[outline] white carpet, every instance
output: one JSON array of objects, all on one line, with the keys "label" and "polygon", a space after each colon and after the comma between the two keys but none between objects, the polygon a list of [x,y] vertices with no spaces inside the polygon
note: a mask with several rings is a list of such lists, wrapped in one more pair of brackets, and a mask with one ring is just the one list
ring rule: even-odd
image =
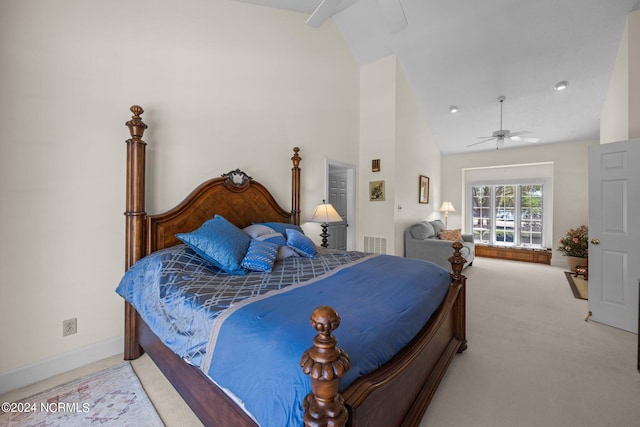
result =
[{"label": "white carpet", "polygon": [[583,319],[588,311],[588,302],[574,298],[561,268],[543,265],[476,257],[473,266],[464,270],[469,279],[467,289],[467,328],[468,350],[454,359],[420,426],[441,427],[467,426],[482,427],[519,426],[597,427],[610,426],[640,426],[640,374],[636,371],[637,335]]}]

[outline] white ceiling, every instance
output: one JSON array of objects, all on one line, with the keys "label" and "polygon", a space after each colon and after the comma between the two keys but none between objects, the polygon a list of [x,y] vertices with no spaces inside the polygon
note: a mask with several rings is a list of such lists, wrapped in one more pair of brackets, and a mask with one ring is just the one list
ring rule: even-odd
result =
[{"label": "white ceiling", "polygon": [[[401,63],[427,121],[443,154],[495,149],[496,145],[493,141],[467,148],[481,136],[489,136],[500,127],[500,107],[497,96],[505,95],[503,128],[513,131],[531,131],[531,135],[540,139],[539,144],[599,139],[599,118],[628,13],[640,6],[639,0],[400,0],[408,22],[407,28],[393,34],[388,30],[378,0],[342,0],[332,19],[358,62],[364,65],[394,53]],[[246,2],[300,12],[305,21],[322,0],[239,0]],[[553,91],[553,85],[562,80],[570,81],[568,89],[562,92]],[[523,142],[505,141],[505,148],[527,145]],[[453,104],[461,110],[454,115],[448,111]]]}]

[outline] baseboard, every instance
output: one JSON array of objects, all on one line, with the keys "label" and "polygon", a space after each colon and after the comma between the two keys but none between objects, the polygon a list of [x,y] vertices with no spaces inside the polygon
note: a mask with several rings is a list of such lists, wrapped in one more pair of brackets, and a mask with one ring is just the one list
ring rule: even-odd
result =
[{"label": "baseboard", "polygon": [[65,353],[24,366],[0,372],[0,395],[54,376],[86,365],[115,355],[123,351],[124,336],[114,338],[83,347],[73,351]]}]

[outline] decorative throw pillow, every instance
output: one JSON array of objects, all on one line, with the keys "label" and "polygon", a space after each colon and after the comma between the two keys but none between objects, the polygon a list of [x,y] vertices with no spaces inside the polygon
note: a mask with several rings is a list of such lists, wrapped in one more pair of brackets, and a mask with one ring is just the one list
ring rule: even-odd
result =
[{"label": "decorative throw pillow", "polygon": [[303,231],[301,227],[297,225],[293,224],[278,222],[263,222],[265,223],[261,223],[258,225],[263,225],[268,227],[272,229],[276,232],[283,233],[281,234],[286,235],[286,230],[289,229],[293,229],[302,233],[303,233]]},{"label": "decorative throw pillow", "polygon": [[301,232],[294,229],[286,229],[287,239],[287,246],[290,247],[300,255],[304,257],[308,257],[312,258],[316,256],[316,248],[314,242],[309,238]]},{"label": "decorative throw pillow", "polygon": [[278,252],[279,246],[276,244],[258,240],[252,239],[249,245],[247,252],[242,261],[241,266],[249,270],[263,272],[271,272],[274,264],[276,260],[276,256]]},{"label": "decorative throw pillow", "polygon": [[274,243],[280,246],[286,246],[286,239],[282,233],[278,232],[271,228],[262,224],[253,224],[244,228],[243,231],[253,238],[259,240]]},{"label": "decorative throw pillow", "polygon": [[252,238],[256,239],[261,236],[274,233],[276,231],[271,228],[261,224],[252,224],[242,229],[242,231],[246,233],[252,237]]},{"label": "decorative throw pillow", "polygon": [[438,234],[445,229],[445,227],[444,223],[440,220],[431,220],[433,221],[429,221],[429,222],[432,226],[434,230],[434,235],[436,236],[440,235]]},{"label": "decorative throw pillow", "polygon": [[461,234],[461,229],[456,229],[454,230],[445,230],[441,231],[438,235],[439,239],[443,240],[456,241],[462,242],[463,240]]},{"label": "decorative throw pillow", "polygon": [[276,257],[276,261],[279,261],[289,257],[298,257],[300,256],[294,249],[290,247],[285,245],[286,246],[280,246]]},{"label": "decorative throw pillow", "polygon": [[182,241],[190,247],[203,258],[229,274],[240,275],[247,274],[241,264],[249,246],[251,238],[241,230],[229,222],[223,216],[217,215],[212,219],[207,221],[199,228],[193,232],[176,234],[176,237]]},{"label": "decorative throw pillow", "polygon": [[412,225],[410,229],[410,232],[413,238],[417,239],[424,240],[430,237],[435,236],[435,232],[433,226],[428,222],[425,221]]}]

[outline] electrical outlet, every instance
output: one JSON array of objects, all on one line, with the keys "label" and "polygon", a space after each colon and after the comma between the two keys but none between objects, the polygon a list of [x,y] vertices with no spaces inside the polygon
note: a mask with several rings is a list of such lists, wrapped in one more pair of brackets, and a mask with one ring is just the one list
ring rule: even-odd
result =
[{"label": "electrical outlet", "polygon": [[62,336],[66,336],[78,333],[77,332],[77,318],[73,318],[73,319],[64,320],[62,323],[63,327]]}]

